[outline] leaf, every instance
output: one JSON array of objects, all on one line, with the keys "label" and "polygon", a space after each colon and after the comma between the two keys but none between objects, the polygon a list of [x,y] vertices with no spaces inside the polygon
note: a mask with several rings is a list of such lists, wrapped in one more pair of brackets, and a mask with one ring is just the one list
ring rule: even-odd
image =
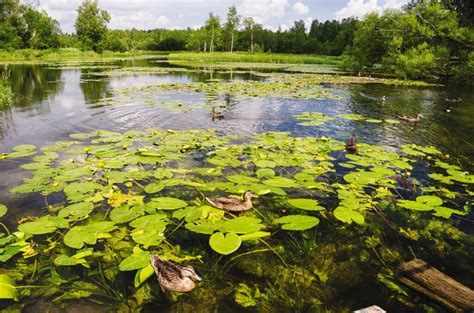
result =
[{"label": "leaf", "polygon": [[467,212],[456,210],[449,208],[440,206],[433,209],[436,211],[433,215],[439,217],[446,218],[444,219],[448,219],[450,218],[452,214],[462,215],[466,215],[467,213]]},{"label": "leaf", "polygon": [[238,217],[233,219],[225,221],[220,225],[219,229],[224,232],[231,232],[235,233],[240,234],[252,233],[260,230],[264,225],[260,224],[261,220],[257,218],[247,217]]},{"label": "leaf", "polygon": [[288,215],[274,220],[275,223],[283,224],[281,229],[289,230],[293,230],[297,231],[309,229],[318,225],[319,223],[319,219],[315,217],[311,216],[303,215]]},{"label": "leaf", "polygon": [[352,224],[350,223],[354,222],[358,224],[364,224],[364,216],[358,212],[349,208],[341,206],[340,206],[335,209],[333,213],[336,218],[341,221],[345,223]]},{"label": "leaf", "polygon": [[143,215],[144,213],[144,206],[135,206],[131,208],[130,207],[129,205],[123,205],[113,209],[110,213],[110,219],[116,223],[124,223],[129,222]]},{"label": "leaf", "polygon": [[72,248],[78,249],[82,248],[86,244],[95,245],[98,239],[111,237],[109,233],[117,228],[112,221],[100,221],[98,222],[93,222],[87,225],[83,226],[76,226],[70,229],[66,234],[63,239],[64,243],[68,246]]},{"label": "leaf", "polygon": [[291,205],[297,208],[304,209],[302,210],[315,211],[324,210],[325,208],[321,206],[319,206],[317,201],[312,199],[289,199],[288,202]]},{"label": "leaf", "polygon": [[153,198],[151,203],[148,204],[158,209],[167,210],[172,210],[180,208],[185,207],[188,205],[185,201],[175,198],[167,197],[160,197],[156,198]]},{"label": "leaf", "polygon": [[265,168],[261,168],[256,171],[257,178],[271,178],[275,176],[275,171],[273,169]]},{"label": "leaf", "polygon": [[135,276],[134,281],[134,287],[136,288],[138,287],[145,282],[149,278],[155,274],[153,266],[150,264],[145,267],[138,270]]},{"label": "leaf", "polygon": [[154,193],[160,192],[162,190],[166,187],[166,184],[160,183],[149,183],[145,188],[145,192],[149,194]]},{"label": "leaf", "polygon": [[142,250],[137,247],[134,247],[133,252],[133,254],[123,260],[119,265],[119,270],[122,271],[130,271],[143,268],[148,266],[149,264],[150,266],[150,256],[148,252]]},{"label": "leaf", "polygon": [[275,178],[274,178],[263,181],[264,184],[267,185],[271,186],[284,188],[287,187],[297,187],[300,185],[294,180],[289,178],[283,177],[277,177]]},{"label": "leaf", "polygon": [[256,232],[250,233],[242,235],[239,236],[241,240],[241,241],[254,240],[269,236],[272,234],[269,232],[262,231],[258,231]]},{"label": "leaf", "polygon": [[78,219],[84,217],[88,215],[92,212],[94,208],[94,204],[93,204],[89,202],[81,202],[69,206],[62,209],[58,214],[58,216],[63,218],[72,216],[74,219]]},{"label": "leaf", "polygon": [[153,215],[148,215],[140,217],[131,222],[129,225],[134,228],[137,228],[145,230],[156,230],[159,232],[164,232],[165,229],[168,222],[166,215],[160,214],[155,214]]},{"label": "leaf", "polygon": [[45,216],[38,219],[36,221],[24,223],[19,225],[18,229],[23,232],[29,234],[37,235],[50,233],[54,232],[58,228],[68,228],[68,222],[64,219],[60,217]]},{"label": "leaf", "polygon": [[212,235],[209,240],[209,243],[212,249],[220,254],[226,255],[230,254],[234,252],[239,248],[241,244],[241,240],[239,236],[233,233],[229,233],[225,235],[221,232],[217,232]]},{"label": "leaf", "polygon": [[0,274],[0,299],[10,299],[17,300],[18,294],[17,296],[16,284],[14,279],[9,276],[5,274]]},{"label": "leaf", "polygon": [[11,150],[18,151],[31,151],[36,149],[36,146],[28,144],[23,144],[25,145],[20,145],[13,147],[13,149]]},{"label": "leaf", "polygon": [[6,206],[2,204],[0,204],[0,218],[2,218],[6,214],[8,210]]},{"label": "leaf", "polygon": [[418,196],[416,199],[416,201],[430,206],[439,206],[443,204],[443,200],[440,198],[436,196],[428,195],[424,195],[426,196]]}]

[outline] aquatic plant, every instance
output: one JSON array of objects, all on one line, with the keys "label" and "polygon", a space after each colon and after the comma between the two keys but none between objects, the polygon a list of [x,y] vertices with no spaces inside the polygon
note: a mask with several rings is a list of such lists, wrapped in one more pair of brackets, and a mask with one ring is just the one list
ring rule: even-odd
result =
[{"label": "aquatic plant", "polygon": [[[423,237],[430,249],[448,249],[444,237],[448,231],[460,242],[469,237],[455,227],[454,216],[466,215],[470,210],[469,199],[474,176],[453,165],[437,148],[412,145],[402,146],[400,151],[391,151],[383,147],[359,143],[359,154],[345,154],[344,143],[329,138],[303,137],[296,138],[281,132],[264,133],[245,138],[200,130],[178,131],[153,128],[142,131],[115,132],[103,130],[71,135],[71,141],[61,141],[40,150],[32,145],[17,146],[10,152],[1,154],[0,161],[22,160],[22,167],[32,175],[10,191],[19,194],[41,194],[45,200],[44,209],[38,208],[37,216],[21,218],[16,230],[0,236],[0,282],[7,287],[1,298],[20,299],[47,297],[58,303],[74,299],[85,298],[95,302],[138,308],[159,298],[152,290],[156,283],[149,279],[153,274],[149,254],[159,253],[165,259],[177,262],[216,262],[219,255],[228,256],[223,259],[238,266],[260,253],[274,254],[275,270],[258,274],[275,282],[274,287],[237,284],[235,300],[243,306],[275,307],[282,304],[291,309],[315,308],[322,304],[309,296],[298,296],[297,291],[303,294],[317,291],[323,299],[328,291],[312,283],[336,278],[328,267],[316,262],[311,273],[299,264],[301,251],[310,251],[306,258],[319,259],[312,247],[321,239],[318,229],[336,229],[340,237],[360,236],[364,252],[361,262],[375,264],[381,283],[394,289],[393,270],[404,251],[378,236],[385,226],[413,243]],[[231,195],[239,196],[248,189],[259,195],[253,210],[236,217],[205,204],[204,196]],[[412,179],[411,174],[420,165],[442,182],[439,188],[429,186],[429,181]],[[203,289],[208,279],[222,280],[203,267],[198,270],[204,277]],[[355,273],[354,265],[349,262],[337,266],[340,272]],[[298,286],[296,290],[280,289],[286,284]],[[353,251],[354,246],[342,246],[338,251]],[[306,118],[317,120],[324,116],[305,114]],[[6,207],[0,204],[0,216],[6,214]]]},{"label": "aquatic plant", "polygon": [[8,82],[8,79],[10,75],[10,72],[7,66],[4,66],[4,68],[0,77],[0,107],[4,107],[9,106],[12,101],[13,95],[13,93],[10,86]]}]

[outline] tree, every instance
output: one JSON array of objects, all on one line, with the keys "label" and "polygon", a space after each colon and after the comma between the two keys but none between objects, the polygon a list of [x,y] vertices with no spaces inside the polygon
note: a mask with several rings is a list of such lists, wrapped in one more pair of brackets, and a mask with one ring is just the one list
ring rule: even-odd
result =
[{"label": "tree", "polygon": [[239,27],[240,21],[240,17],[237,12],[235,5],[232,5],[229,9],[227,15],[227,20],[224,28],[226,36],[226,42],[228,42],[229,36],[230,34],[230,52],[232,53],[234,48],[235,32],[235,30]]},{"label": "tree", "polygon": [[247,17],[249,18],[245,18],[243,22],[245,34],[246,32],[250,38],[250,50],[252,54],[254,51],[254,29],[256,24],[253,18],[251,17]]},{"label": "tree", "polygon": [[107,32],[107,24],[110,20],[110,16],[108,12],[99,8],[97,0],[84,0],[77,10],[78,14],[75,24],[76,33],[85,49],[91,49],[97,52],[101,52],[104,48]]},{"label": "tree", "polygon": [[59,48],[59,38],[61,31],[58,21],[55,20],[48,16],[46,12],[37,11],[31,7],[26,7],[23,16],[26,24],[26,28],[23,36],[25,44],[30,48],[37,49]]},{"label": "tree", "polygon": [[221,26],[219,17],[214,15],[212,12],[209,12],[209,17],[205,24],[205,28],[209,35],[210,32],[210,39],[209,52],[214,52],[214,49],[216,45],[220,40],[221,34]]}]

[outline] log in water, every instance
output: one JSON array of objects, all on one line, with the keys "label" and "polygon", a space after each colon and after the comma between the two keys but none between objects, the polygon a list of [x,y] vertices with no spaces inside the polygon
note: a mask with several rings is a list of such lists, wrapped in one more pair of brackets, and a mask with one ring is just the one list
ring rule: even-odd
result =
[{"label": "log in water", "polygon": [[404,263],[399,268],[399,280],[404,284],[420,292],[426,296],[440,303],[455,312],[474,312],[474,291],[458,282],[431,266],[421,259],[414,259],[414,260]]}]

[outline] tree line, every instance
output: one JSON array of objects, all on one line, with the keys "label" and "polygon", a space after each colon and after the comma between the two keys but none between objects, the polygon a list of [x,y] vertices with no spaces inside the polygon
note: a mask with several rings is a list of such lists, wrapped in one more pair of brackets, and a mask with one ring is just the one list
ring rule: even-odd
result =
[{"label": "tree line", "polygon": [[383,14],[371,13],[360,20],[353,18],[321,22],[313,20],[308,30],[303,20],[296,20],[289,30],[278,29],[274,31],[263,27],[252,18],[240,16],[235,6],[230,6],[224,20],[211,12],[202,27],[196,29],[110,30],[107,26],[110,20],[110,14],[98,6],[97,0],[84,0],[78,8],[74,34],[63,34],[57,21],[48,16],[46,12],[37,10],[33,5],[21,4],[19,0],[1,0],[0,5],[0,49],[43,49],[63,47],[72,47],[100,52],[104,50],[119,51],[151,50],[164,51],[199,51],[203,52],[234,51],[344,55],[344,68],[365,72],[377,69],[400,77],[419,78],[472,78],[474,66],[474,0],[412,0],[401,10],[385,10]]}]

